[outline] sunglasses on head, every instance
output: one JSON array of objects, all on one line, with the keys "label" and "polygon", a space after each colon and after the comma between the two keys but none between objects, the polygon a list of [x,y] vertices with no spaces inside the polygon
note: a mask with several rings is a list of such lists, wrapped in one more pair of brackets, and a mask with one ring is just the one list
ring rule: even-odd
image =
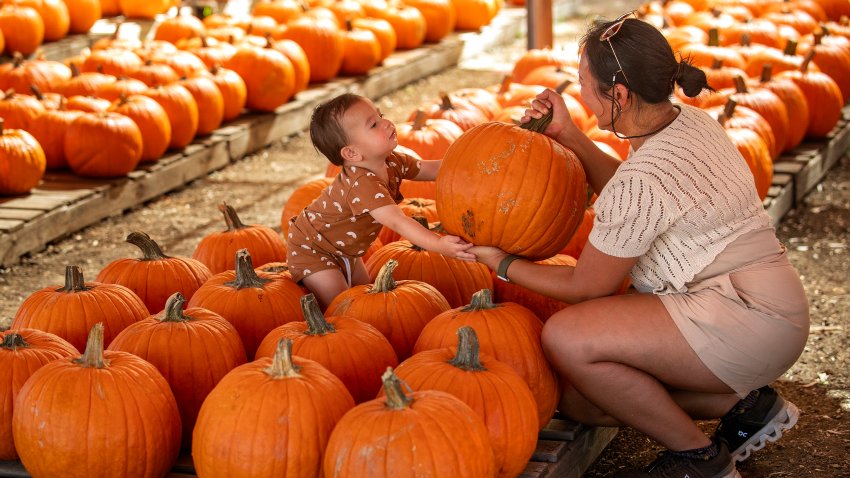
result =
[{"label": "sunglasses on head", "polygon": [[619,69],[619,70],[615,72],[612,78],[612,85],[616,84],[616,77],[618,73],[622,73],[628,87],[629,81],[620,61],[617,56],[612,43],[610,39],[617,34],[628,17],[636,13],[635,11],[630,11],[617,18],[599,37],[600,41],[608,43]]}]

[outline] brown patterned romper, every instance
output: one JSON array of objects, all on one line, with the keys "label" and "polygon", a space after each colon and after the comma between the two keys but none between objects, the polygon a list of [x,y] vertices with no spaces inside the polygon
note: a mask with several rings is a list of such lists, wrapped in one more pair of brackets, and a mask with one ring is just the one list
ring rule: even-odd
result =
[{"label": "brown patterned romper", "polygon": [[344,166],[331,185],[326,188],[315,201],[291,219],[287,240],[288,257],[287,262],[294,281],[299,282],[306,276],[326,269],[340,269],[344,276],[351,278],[350,261],[363,255],[376,237],[382,226],[372,218],[368,211],[387,205],[398,204],[403,198],[399,190],[402,179],[413,179],[418,175],[420,168],[419,160],[403,153],[393,152],[386,160],[389,184],[385,184],[372,172],[356,166]]}]

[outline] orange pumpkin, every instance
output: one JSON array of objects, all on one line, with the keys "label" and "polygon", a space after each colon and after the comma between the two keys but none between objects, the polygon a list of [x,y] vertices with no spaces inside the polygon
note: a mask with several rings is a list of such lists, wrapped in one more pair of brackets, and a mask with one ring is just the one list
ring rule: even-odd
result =
[{"label": "orange pumpkin", "polygon": [[493,0],[453,0],[454,5],[457,12],[457,16],[455,28],[458,30],[471,30],[475,31],[487,25],[491,22],[496,7]]},{"label": "orange pumpkin", "polygon": [[842,101],[841,90],[833,79],[826,74],[808,69],[816,51],[810,51],[799,70],[790,70],[779,73],[778,77],[791,79],[800,89],[806,98],[809,107],[809,123],[806,132],[806,137],[819,138],[825,137],[834,128],[841,117]]},{"label": "orange pumpkin", "polygon": [[272,111],[287,102],[295,93],[295,74],[292,64],[283,53],[273,48],[269,40],[265,48],[246,46],[240,47],[232,57],[224,65],[239,74],[245,82],[247,89],[246,107],[259,111]]},{"label": "orange pumpkin", "polygon": [[217,313],[234,325],[241,338],[248,358],[253,359],[260,343],[271,330],[283,324],[301,319],[299,299],[304,293],[302,288],[292,281],[291,277],[271,272],[259,272],[253,268],[251,256],[245,248],[236,253],[235,269],[216,274],[200,287],[190,302],[190,306],[204,308]]},{"label": "orange pumpkin", "polygon": [[412,122],[403,123],[396,125],[396,131],[399,144],[416,151],[423,160],[438,160],[443,158],[450,145],[463,134],[463,130],[455,123],[449,120],[437,118],[426,119],[424,111],[418,110],[416,115]]},{"label": "orange pumpkin", "polygon": [[399,360],[405,360],[412,355],[413,347],[422,329],[435,316],[450,309],[449,304],[438,290],[429,284],[420,281],[408,280],[394,281],[393,271],[398,265],[398,261],[390,260],[380,270],[373,284],[355,286],[338,295],[328,307],[326,314],[334,316],[341,315],[352,316],[377,328],[390,342]]},{"label": "orange pumpkin", "polygon": [[[727,134],[743,157],[747,164],[753,175],[756,191],[761,200],[765,199],[772,182],[773,172],[773,159],[763,139],[755,132],[751,130],[742,128],[725,128]],[[721,115],[718,119],[722,124],[725,123],[725,115]]]},{"label": "orange pumpkin", "polygon": [[287,200],[282,210],[280,222],[281,226],[281,234],[286,238],[289,227],[289,220],[314,201],[321,193],[325,189],[333,182],[333,178],[326,177],[313,180],[301,185],[295,189]]},{"label": "orange pumpkin", "polygon": [[224,216],[227,230],[206,235],[196,247],[192,257],[199,260],[208,266],[213,274],[235,269],[235,259],[237,252],[241,249],[247,248],[251,254],[253,262],[257,267],[269,262],[283,261],[286,257],[286,248],[285,244],[277,232],[267,226],[259,225],[246,225],[242,223],[234,208],[223,202],[218,208]]},{"label": "orange pumpkin", "polygon": [[156,15],[166,12],[171,5],[171,0],[119,0],[121,12],[127,17],[131,18],[154,19]]},{"label": "orange pumpkin", "polygon": [[94,71],[86,72],[80,72],[78,65],[74,63],[70,66],[72,76],[68,79],[53,85],[52,90],[69,98],[76,95],[96,95],[97,93],[104,84],[113,82],[117,79],[113,76]]},{"label": "orange pumpkin", "polygon": [[510,77],[513,82],[518,83],[531,71],[538,67],[546,65],[566,66],[575,64],[574,60],[562,50],[553,50],[546,47],[541,49],[531,49],[525,52],[515,63]]},{"label": "orange pumpkin", "polygon": [[160,63],[155,63],[149,59],[140,67],[135,71],[127,75],[131,78],[138,79],[150,87],[154,87],[160,85],[166,85],[175,82],[179,79],[179,75],[175,72],[173,68],[168,65]]},{"label": "orange pumpkin", "polygon": [[42,147],[46,162],[46,169],[62,169],[68,167],[64,149],[65,137],[70,124],[83,113],[79,111],[65,110],[64,103],[60,109],[43,111],[30,127],[30,132]]},{"label": "orange pumpkin", "polygon": [[70,17],[68,7],[63,0],[42,0],[39,12],[44,24],[44,41],[50,42],[59,40],[67,36],[70,26]]},{"label": "orange pumpkin", "polygon": [[[85,113],[76,118],[68,127],[65,138],[64,151],[69,167],[78,175],[86,177],[115,177],[125,175],[134,169],[141,158],[143,147],[143,140],[140,129],[133,120],[126,116],[111,112],[101,112],[99,113]],[[95,143],[91,138],[99,138]]]},{"label": "orange pumpkin", "polygon": [[214,81],[205,75],[201,75],[183,79],[178,83],[183,86],[191,93],[195,100],[198,107],[199,122],[196,135],[205,136],[210,134],[220,126],[222,122],[224,113],[224,99],[220,90]]},{"label": "orange pumpkin", "polygon": [[108,100],[89,95],[74,95],[67,98],[65,105],[66,109],[91,113],[95,113],[104,112],[108,110],[111,104],[112,103]]},{"label": "orange pumpkin", "polygon": [[[437,179],[437,207],[441,222],[446,231],[478,245],[492,245],[510,253],[538,260],[553,256],[566,245],[581,221],[586,201],[586,181],[583,169],[575,153],[538,132],[547,126],[548,117],[539,121],[533,121],[517,126],[494,122],[481,125],[465,132],[447,151]],[[469,161],[470,157],[481,158],[476,161]],[[528,168],[527,164],[535,164],[535,168]]]},{"label": "orange pumpkin", "polygon": [[281,39],[273,42],[273,48],[281,52],[289,60],[293,67],[295,79],[294,94],[306,90],[310,81],[310,65],[306,54],[303,48],[299,44],[294,41],[286,39]]},{"label": "orange pumpkin", "polygon": [[450,347],[455,343],[457,330],[466,324],[478,331],[482,351],[509,365],[525,380],[532,392],[538,405],[538,423],[540,430],[549,422],[557,406],[560,389],[557,376],[544,355],[540,340],[543,324],[530,310],[518,304],[509,302],[494,304],[492,300],[492,293],[490,289],[483,289],[473,294],[471,301],[468,305],[450,310],[439,315],[429,322],[422,331],[414,349],[414,354],[428,350]]},{"label": "orange pumpkin", "polygon": [[379,64],[396,50],[397,42],[397,35],[393,27],[388,21],[381,18],[374,18],[369,17],[365,18],[357,18],[352,20],[352,25],[357,28],[366,29],[372,31],[375,35],[381,48],[380,60]]},{"label": "orange pumpkin", "polygon": [[789,126],[793,118],[793,127],[790,127],[782,150],[789,151],[795,148],[802,142],[809,124],[809,108],[807,100],[803,92],[794,81],[787,78],[777,78],[772,76],[772,64],[765,64],[758,85],[771,91],[779,97],[785,104],[789,119]]},{"label": "orange pumpkin", "polygon": [[131,96],[123,96],[113,102],[109,108],[109,111],[124,115],[132,119],[140,129],[144,142],[140,162],[150,162],[158,160],[166,151],[171,139],[171,125],[166,112],[161,105],[151,98],[143,95],[133,95]]},{"label": "orange pumpkin", "polygon": [[34,329],[22,329],[16,330],[0,331],[0,425],[0,460],[9,461],[18,459],[12,432],[12,418],[15,399],[26,381],[33,373],[44,365],[58,359],[78,356],[79,352],[68,342],[53,334]]},{"label": "orange pumpkin", "polygon": [[464,132],[488,121],[487,115],[480,109],[467,100],[448,93],[442,92],[437,100],[430,103],[419,110],[415,111],[409,116],[408,121],[414,121],[420,110],[423,111],[427,119],[445,119],[453,122],[459,126]]},{"label": "orange pumpkin", "polygon": [[12,90],[8,90],[3,94],[3,98],[0,101],[0,118],[5,119],[4,126],[13,129],[29,130],[32,123],[45,109],[41,102],[34,97],[30,96],[17,94]]},{"label": "orange pumpkin", "polygon": [[314,83],[325,82],[336,76],[339,72],[342,64],[344,53],[344,38],[340,29],[335,20],[302,16],[289,22],[286,29],[282,34],[281,38],[294,41],[300,45],[304,51],[308,60],[310,69],[310,82]]},{"label": "orange pumpkin", "polygon": [[4,128],[4,120],[0,117],[0,195],[24,194],[28,192],[39,183],[44,174],[46,166],[45,154],[38,142],[31,134],[23,130]]},{"label": "orange pumpkin", "polygon": [[180,445],[180,416],[172,393],[166,381],[153,365],[134,355],[124,352],[104,351],[104,325],[96,324],[91,330],[84,355],[74,360],[56,360],[44,366],[34,373],[21,390],[15,402],[15,412],[12,423],[15,440],[22,463],[33,476],[124,476],[149,474],[164,477],[176,459]]},{"label": "orange pumpkin", "polygon": [[112,102],[122,97],[128,97],[132,95],[141,95],[149,88],[146,84],[139,80],[127,77],[118,77],[115,81],[98,86],[97,96],[108,100]]},{"label": "orange pumpkin", "polygon": [[78,266],[66,266],[64,286],[52,285],[34,292],[24,300],[17,312],[12,324],[12,329],[33,328],[56,334],[69,342],[79,350],[85,346],[87,334],[93,325],[100,322],[105,325],[106,345],[122,330],[131,324],[147,317],[148,313],[144,304],[132,291],[121,285],[84,281],[83,274]]},{"label": "orange pumpkin", "polygon": [[126,76],[140,68],[144,63],[142,59],[135,53],[129,50],[123,49],[104,49],[100,50],[96,50],[86,57],[81,68],[81,72],[98,72],[115,76]]},{"label": "orange pumpkin", "polygon": [[[236,368],[226,375],[212,391],[202,406],[193,435],[192,459],[196,470],[200,476],[227,478],[248,478],[257,476],[259,470],[267,470],[270,476],[320,476],[325,447],[335,425],[354,405],[354,401],[342,382],[319,363],[299,356],[292,356],[292,341],[282,339],[277,346],[273,357],[260,359]],[[238,447],[240,459],[234,461],[231,452]],[[255,417],[256,421],[243,419],[247,415]]]},{"label": "orange pumpkin", "polygon": [[391,370],[387,370],[382,379],[386,398],[377,398],[353,408],[337,424],[330,437],[325,454],[323,467],[325,475],[340,478],[354,478],[363,476],[362,470],[368,470],[369,478],[387,478],[411,475],[411,469],[423,476],[450,476],[456,478],[470,478],[493,477],[495,472],[494,457],[486,426],[470,407],[457,398],[445,392],[430,390],[405,393],[402,382]]},{"label": "orange pumpkin", "polygon": [[109,345],[108,350],[127,352],[143,359],[153,365],[162,375],[169,384],[179,410],[182,427],[182,448],[189,448],[195,423],[203,401],[220,380],[234,368],[246,362],[246,356],[238,332],[230,323],[216,313],[202,308],[192,307],[183,310],[186,299],[180,292],[175,292],[165,303],[164,309],[122,330]]},{"label": "orange pumpkin", "polygon": [[343,60],[340,69],[340,74],[351,75],[362,75],[367,73],[381,61],[381,48],[376,36],[371,30],[355,28],[349,20],[344,31],[343,29],[344,47]]},{"label": "orange pumpkin", "polygon": [[457,329],[457,345],[453,347],[429,350],[419,353],[400,364],[394,372],[413,390],[434,390],[446,392],[458,398],[471,407],[484,422],[488,430],[496,461],[496,476],[506,478],[521,475],[537,445],[538,419],[536,402],[527,384],[510,366],[486,354],[480,354],[480,346],[476,332],[472,327],[466,326]]},{"label": "orange pumpkin", "polygon": [[257,358],[272,356],[280,339],[293,340],[293,354],[316,361],[324,366],[344,383],[356,403],[360,403],[375,397],[379,390],[381,383],[380,378],[383,371],[398,364],[397,356],[388,340],[374,327],[351,316],[344,315],[324,317],[316,300],[312,293],[301,297],[301,305],[305,321],[290,322],[273,329],[263,340],[257,350]]},{"label": "orange pumpkin", "polygon": [[224,107],[222,121],[230,121],[241,115],[247,99],[247,88],[242,77],[232,70],[216,66],[210,68],[210,77],[219,89],[222,95]]},{"label": "orange pumpkin", "polygon": [[164,41],[175,44],[181,40],[195,38],[204,35],[206,28],[200,19],[192,15],[179,14],[168,18],[159,23],[154,33],[154,39]]},{"label": "orange pumpkin", "polygon": [[[427,228],[429,223],[434,223],[439,222],[439,218],[436,207],[436,203],[433,199],[419,198],[406,198],[398,205],[405,215],[418,220],[423,226]],[[388,244],[399,240],[404,239],[400,234],[385,226],[384,225],[378,235],[378,239],[384,244]]]},{"label": "orange pumpkin", "polygon": [[390,6],[387,10],[383,10],[378,17],[388,21],[396,32],[397,38],[396,48],[400,50],[411,49],[420,47],[425,40],[426,30],[425,18],[419,9],[401,3]]},{"label": "orange pumpkin", "polygon": [[100,19],[102,15],[100,0],[63,0],[68,7],[70,24],[69,29],[69,33],[85,33],[89,31],[96,21]]},{"label": "orange pumpkin", "polygon": [[405,0],[406,4],[419,10],[422,14],[425,20],[426,29],[424,41],[430,43],[437,43],[455,30],[457,19],[457,14],[455,5],[452,0]]},{"label": "orange pumpkin", "polygon": [[278,24],[286,24],[291,20],[300,16],[304,13],[304,4],[296,0],[268,0],[254,3],[251,14],[255,16],[267,16],[273,18]]},{"label": "orange pumpkin", "polygon": [[18,52],[25,56],[34,53],[42,43],[44,39],[44,23],[38,12],[34,8],[12,4],[0,7],[0,29],[3,33],[5,44],[5,50],[9,53]]},{"label": "orange pumpkin", "polygon": [[198,130],[199,120],[198,106],[193,96],[186,88],[179,84],[175,83],[167,85],[160,85],[148,89],[144,94],[159,103],[166,112],[171,128],[171,139],[169,143],[169,148],[176,149],[181,149],[188,145],[194,138]]}]

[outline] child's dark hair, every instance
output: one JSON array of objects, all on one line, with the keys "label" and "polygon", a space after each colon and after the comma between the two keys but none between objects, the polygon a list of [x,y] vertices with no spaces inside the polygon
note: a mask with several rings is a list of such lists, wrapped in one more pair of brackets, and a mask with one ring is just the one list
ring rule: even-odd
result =
[{"label": "child's dark hair", "polygon": [[[611,95],[608,91],[613,86],[612,81],[623,84],[647,103],[655,104],[668,100],[673,92],[674,85],[678,84],[689,98],[696,96],[704,89],[710,89],[703,71],[693,66],[685,59],[678,62],[669,43],[657,28],[646,22],[629,17],[622,24],[618,32],[605,41],[601,41],[600,36],[615,22],[611,21],[598,21],[588,31],[581,40],[581,50],[586,57],[591,72],[598,82],[600,95],[610,99]],[[615,49],[617,60],[611,49]]]},{"label": "child's dark hair", "polygon": [[349,141],[342,126],[342,116],[352,105],[365,99],[361,96],[350,93],[345,93],[317,106],[312,113],[309,127],[311,140],[315,148],[333,164],[337,166],[342,166],[344,161],[341,155],[341,150],[347,145]]}]

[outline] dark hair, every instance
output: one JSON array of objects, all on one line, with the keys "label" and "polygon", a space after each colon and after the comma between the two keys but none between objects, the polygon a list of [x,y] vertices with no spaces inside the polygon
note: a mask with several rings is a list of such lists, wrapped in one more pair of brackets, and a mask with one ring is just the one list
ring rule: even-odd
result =
[{"label": "dark hair", "polygon": [[[606,41],[600,41],[600,37],[615,21],[598,21],[593,24],[581,40],[581,50],[586,57],[591,73],[598,81],[600,95],[610,99],[608,91],[613,85],[612,80],[625,85],[647,103],[655,104],[668,100],[673,92],[674,84],[679,84],[690,98],[696,96],[704,89],[709,87],[704,72],[693,66],[686,60],[677,61],[670,45],[658,29],[647,22],[633,18],[626,18],[618,32]],[[624,72],[618,72],[620,68],[611,49],[614,49]]]},{"label": "dark hair", "polygon": [[350,93],[344,93],[317,106],[311,116],[309,128],[311,140],[314,147],[332,163],[337,166],[342,166],[344,161],[341,155],[341,150],[350,142],[342,126],[342,116],[352,105],[365,99],[364,97]]}]

